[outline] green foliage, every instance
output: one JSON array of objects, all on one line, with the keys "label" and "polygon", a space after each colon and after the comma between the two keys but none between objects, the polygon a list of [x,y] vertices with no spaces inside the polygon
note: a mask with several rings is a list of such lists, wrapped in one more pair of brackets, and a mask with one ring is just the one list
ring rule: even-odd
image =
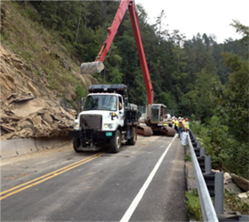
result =
[{"label": "green foliage", "polygon": [[249,62],[243,60],[236,55],[226,54],[225,60],[226,64],[231,67],[232,72],[229,76],[229,81],[227,87],[222,90],[219,95],[220,103],[217,109],[220,115],[225,119],[226,123],[239,139],[245,142],[248,141],[249,129],[246,123],[248,123],[249,97],[248,83],[249,75],[248,69],[249,65]]},{"label": "green foliage", "polygon": [[88,90],[86,86],[79,83],[78,83],[76,87],[76,91],[77,99],[81,99],[82,97],[86,97],[88,93]]},{"label": "green foliage", "polygon": [[235,194],[230,192],[226,190],[225,191],[224,197],[225,201],[225,204],[232,210],[230,211],[236,212],[240,212],[241,215],[249,215],[249,204],[244,202],[238,198]]},{"label": "green foliage", "polygon": [[198,195],[197,189],[195,189],[189,192],[187,190],[185,193],[187,199],[186,204],[188,217],[191,219],[193,219],[199,221],[203,221],[201,209],[200,203]]},{"label": "green foliage", "polygon": [[231,23],[231,27],[232,25],[235,29],[236,27],[236,32],[242,34],[243,38],[242,36],[241,42],[245,44],[248,44],[249,40],[249,27],[242,24],[238,21],[237,20],[233,20],[233,23]]},{"label": "green foliage", "polygon": [[191,156],[189,155],[185,155],[184,158],[185,161],[187,162],[191,162]]},{"label": "green foliage", "polygon": [[208,125],[202,125],[196,122],[191,122],[191,128],[195,134],[201,139],[206,150],[206,153],[211,156],[212,162],[212,168],[219,169],[229,171],[239,175],[245,178],[249,178],[249,156],[248,143],[246,142],[244,143],[236,138],[234,135],[229,133],[229,127],[223,124],[223,119],[216,116],[213,116],[210,121]]}]

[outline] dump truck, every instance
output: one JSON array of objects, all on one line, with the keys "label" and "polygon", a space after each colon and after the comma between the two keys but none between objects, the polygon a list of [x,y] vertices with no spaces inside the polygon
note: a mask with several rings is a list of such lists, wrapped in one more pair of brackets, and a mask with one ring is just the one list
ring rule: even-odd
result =
[{"label": "dump truck", "polygon": [[126,85],[122,84],[104,85],[90,85],[88,90],[89,92],[86,99],[84,110],[79,113],[78,117],[75,121],[74,130],[69,131],[69,136],[73,138],[73,147],[75,152],[86,151],[97,151],[104,147],[113,153],[117,153],[120,151],[121,143],[125,142],[130,145],[135,145],[137,139],[138,109],[137,105],[128,102],[127,91]]}]

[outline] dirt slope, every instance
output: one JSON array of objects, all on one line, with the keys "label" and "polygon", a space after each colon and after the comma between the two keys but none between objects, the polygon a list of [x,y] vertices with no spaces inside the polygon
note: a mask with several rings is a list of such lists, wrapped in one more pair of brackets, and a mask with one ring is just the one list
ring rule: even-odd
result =
[{"label": "dirt slope", "polygon": [[52,91],[47,88],[48,84],[45,78],[44,79],[32,74],[32,70],[15,54],[14,54],[1,43],[0,49],[1,53],[1,67],[0,71],[1,75],[1,110],[0,114],[1,132],[1,140],[29,137],[49,137],[67,134],[67,130],[71,127],[74,120],[72,112],[61,107],[58,100]]},{"label": "dirt slope", "polygon": [[79,75],[80,63],[71,58],[66,49],[59,42],[51,41],[55,38],[49,32],[41,27],[25,16],[25,7],[30,7],[25,4],[19,4],[5,1],[7,2],[0,2],[1,6],[1,39],[0,52],[1,56],[0,77],[0,85],[1,89],[0,100],[1,109],[0,112],[1,140],[32,137],[38,138],[43,137],[52,137],[56,136],[67,135],[68,129],[72,127],[74,120],[70,103],[66,103],[61,101],[69,101],[73,102],[77,97],[76,92],[76,83],[86,87],[95,81],[90,75],[86,76]]}]

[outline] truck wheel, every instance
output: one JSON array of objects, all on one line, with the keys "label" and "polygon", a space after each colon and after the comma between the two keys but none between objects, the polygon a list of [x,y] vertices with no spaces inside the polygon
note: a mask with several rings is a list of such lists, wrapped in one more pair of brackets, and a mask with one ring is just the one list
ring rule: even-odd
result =
[{"label": "truck wheel", "polygon": [[76,153],[77,151],[77,153],[80,152],[78,149],[80,146],[80,139],[78,138],[74,138],[73,141],[73,147]]},{"label": "truck wheel", "polygon": [[131,132],[132,130],[132,134],[131,137],[128,141],[128,144],[131,145],[135,145],[136,144],[137,136],[137,128],[136,127],[132,127]]},{"label": "truck wheel", "polygon": [[110,148],[110,152],[113,153],[118,153],[120,151],[121,141],[121,135],[119,130],[118,129],[115,136],[111,141]]}]

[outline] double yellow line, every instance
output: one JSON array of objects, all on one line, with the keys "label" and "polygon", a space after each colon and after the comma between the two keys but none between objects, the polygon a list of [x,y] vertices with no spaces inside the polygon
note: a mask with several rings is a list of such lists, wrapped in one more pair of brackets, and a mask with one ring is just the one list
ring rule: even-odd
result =
[{"label": "double yellow line", "polygon": [[22,191],[39,184],[44,182],[59,175],[77,167],[93,160],[103,155],[105,153],[100,153],[96,154],[78,161],[66,166],[54,171],[42,176],[27,182],[14,187],[10,189],[4,191],[0,193],[0,200],[2,200],[6,198]]}]

